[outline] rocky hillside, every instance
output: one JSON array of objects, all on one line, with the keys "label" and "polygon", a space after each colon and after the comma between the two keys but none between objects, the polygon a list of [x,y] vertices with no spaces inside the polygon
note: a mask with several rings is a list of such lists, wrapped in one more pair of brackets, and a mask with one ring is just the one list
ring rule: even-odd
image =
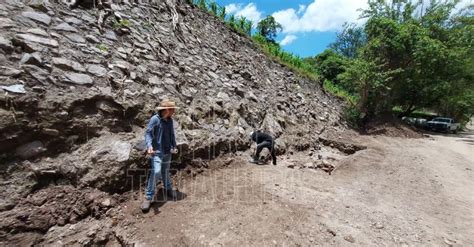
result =
[{"label": "rocky hillside", "polygon": [[[76,222],[89,217],[104,217],[119,201],[117,194],[132,189],[127,170],[146,167],[138,145],[144,133],[143,129],[153,109],[161,99],[172,98],[181,107],[176,116],[180,153],[176,167],[180,169],[192,169],[220,155],[249,149],[248,132],[254,129],[266,130],[278,137],[279,152],[305,149],[315,144],[321,132],[340,128],[340,103],[324,92],[318,83],[299,76],[269,58],[247,37],[232,31],[220,20],[188,4],[168,0],[150,4],[112,4],[109,9],[101,10],[82,6],[72,9],[65,4],[47,0],[23,1],[6,0],[0,3],[0,161],[1,168],[0,227],[0,239],[18,240],[31,235],[35,241],[45,241],[41,238],[52,226]],[[102,25],[99,20],[103,13],[110,13]]]}]

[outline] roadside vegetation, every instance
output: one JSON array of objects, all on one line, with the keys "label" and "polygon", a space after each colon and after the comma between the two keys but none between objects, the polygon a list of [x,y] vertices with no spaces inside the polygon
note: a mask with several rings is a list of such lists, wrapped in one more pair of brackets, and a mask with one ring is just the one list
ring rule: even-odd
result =
[{"label": "roadside vegetation", "polygon": [[369,8],[361,12],[366,21],[364,25],[346,24],[334,43],[325,52],[308,59],[317,69],[322,78],[329,81],[358,98],[357,102],[350,111],[352,120],[363,125],[372,119],[389,112],[394,113],[398,116],[433,116],[424,112],[433,112],[439,115],[451,117],[465,125],[474,114],[474,27],[473,6],[460,10],[454,8],[459,1],[431,1],[428,6],[423,6],[421,1],[402,0],[389,3],[382,1],[369,1]]}]

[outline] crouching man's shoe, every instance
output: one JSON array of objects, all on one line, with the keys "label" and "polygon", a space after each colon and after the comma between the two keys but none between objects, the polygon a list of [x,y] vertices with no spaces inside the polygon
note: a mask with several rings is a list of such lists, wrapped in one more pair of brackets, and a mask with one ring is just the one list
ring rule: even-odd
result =
[{"label": "crouching man's shoe", "polygon": [[171,190],[166,190],[167,200],[169,200],[176,201],[178,198],[178,192],[175,190],[169,189]]},{"label": "crouching man's shoe", "polygon": [[143,203],[142,204],[141,209],[143,213],[147,213],[149,211],[151,204],[152,201],[148,199],[145,199]]},{"label": "crouching man's shoe", "polygon": [[255,164],[259,164],[259,160],[254,158],[253,158],[249,160],[249,162]]}]

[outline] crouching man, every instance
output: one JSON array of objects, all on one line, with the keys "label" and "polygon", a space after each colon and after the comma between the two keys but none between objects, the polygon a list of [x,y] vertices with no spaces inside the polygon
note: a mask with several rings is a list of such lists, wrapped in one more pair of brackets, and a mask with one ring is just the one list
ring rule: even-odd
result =
[{"label": "crouching man", "polygon": [[257,145],[255,155],[254,154],[252,158],[254,158],[249,162],[253,163],[258,164],[261,151],[265,148],[266,148],[270,151],[273,162],[273,165],[276,165],[276,154],[275,149],[274,140],[269,134],[258,131],[254,131],[250,133],[250,137],[252,141],[256,142]]},{"label": "crouching man", "polygon": [[175,136],[172,117],[177,109],[175,102],[167,100],[163,100],[157,108],[158,113],[152,116],[148,123],[145,135],[145,140],[147,147],[147,154],[151,156],[150,160],[152,170],[148,179],[147,184],[145,199],[141,207],[143,212],[148,212],[155,194],[156,183],[161,180],[162,180],[168,199],[176,200],[178,194],[172,188],[172,184],[169,171],[172,155],[177,153]]}]

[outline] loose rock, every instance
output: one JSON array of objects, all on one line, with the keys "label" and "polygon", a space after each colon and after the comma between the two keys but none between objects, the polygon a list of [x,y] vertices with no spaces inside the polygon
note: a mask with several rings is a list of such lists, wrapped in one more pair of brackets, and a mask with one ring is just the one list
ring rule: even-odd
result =
[{"label": "loose rock", "polygon": [[78,30],[67,23],[65,22],[64,22],[52,28],[55,30],[59,31],[74,32],[78,32]]},{"label": "loose rock", "polygon": [[22,72],[21,70],[16,69],[4,66],[0,66],[0,75],[5,76],[11,77],[15,77],[19,76]]},{"label": "loose rock", "polygon": [[42,153],[46,151],[46,149],[41,141],[34,141],[29,143],[28,143],[18,147],[16,150],[15,154],[20,157],[26,159],[31,158],[37,156]]},{"label": "loose rock", "polygon": [[22,16],[26,17],[35,21],[39,22],[43,24],[48,25],[51,23],[51,17],[48,15],[43,13],[30,11],[26,11],[22,13]]},{"label": "loose rock", "polygon": [[53,57],[52,60],[53,65],[54,65],[59,68],[65,70],[73,70],[79,72],[85,72],[85,70],[83,66],[79,63],[71,60],[59,57]]},{"label": "loose rock", "polygon": [[83,85],[92,85],[93,83],[93,81],[91,77],[85,74],[77,73],[68,73],[64,76],[66,76],[66,82],[69,82],[74,84]]},{"label": "loose rock", "polygon": [[101,77],[106,75],[107,71],[103,66],[92,64],[91,64],[87,66],[87,72],[88,72],[96,76],[97,76]]},{"label": "loose rock", "polygon": [[2,36],[0,36],[0,49],[1,49],[7,53],[11,53],[13,50],[13,48],[12,44],[10,40]]},{"label": "loose rock", "polygon": [[20,61],[20,64],[29,64],[38,65],[38,66],[42,65],[42,59],[39,53],[37,52],[30,54],[29,53],[25,53]]},{"label": "loose rock", "polygon": [[55,48],[59,46],[59,44],[56,40],[47,38],[45,38],[30,34],[16,34],[14,42],[19,44],[20,45],[28,51],[32,52],[36,51],[41,50],[41,47],[38,47],[38,44],[47,46],[51,47],[55,47]]},{"label": "loose rock", "polygon": [[16,85],[4,86],[0,86],[0,88],[8,92],[16,93],[21,94],[27,93],[26,92],[23,84],[14,84]]}]

